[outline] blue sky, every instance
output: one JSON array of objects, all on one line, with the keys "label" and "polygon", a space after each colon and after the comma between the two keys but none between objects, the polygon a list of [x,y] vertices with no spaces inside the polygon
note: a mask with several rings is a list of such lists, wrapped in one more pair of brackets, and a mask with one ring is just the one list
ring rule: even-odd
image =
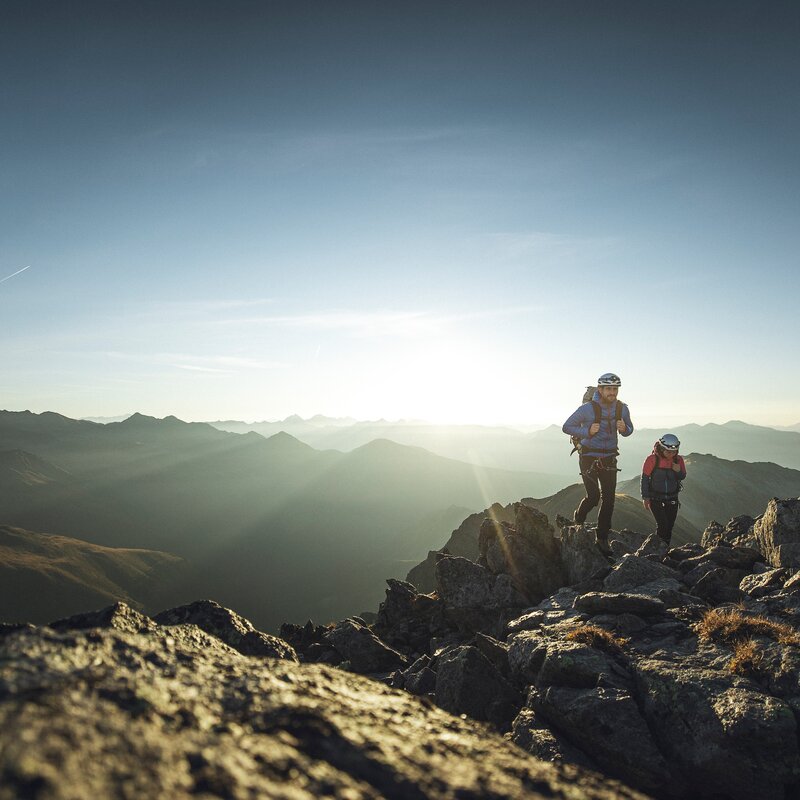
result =
[{"label": "blue sky", "polygon": [[606,370],[620,372],[636,423],[658,425],[738,419],[771,425],[800,421],[797,339],[800,87],[800,6],[792,3],[577,2],[519,3],[235,2],[0,3],[0,279],[29,264],[29,270],[1,283],[0,406],[80,416],[145,412],[191,419],[272,419],[296,413],[464,422],[561,423],[584,385]]}]

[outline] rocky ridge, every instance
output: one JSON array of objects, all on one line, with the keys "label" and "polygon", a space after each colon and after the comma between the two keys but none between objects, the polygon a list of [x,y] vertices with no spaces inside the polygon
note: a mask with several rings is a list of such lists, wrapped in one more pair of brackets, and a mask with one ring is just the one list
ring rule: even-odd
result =
[{"label": "rocky ridge", "polygon": [[[712,521],[701,542],[668,549],[659,539],[624,530],[611,533],[612,564],[597,553],[591,529],[559,519],[560,532],[537,510],[517,503],[514,520],[489,518],[480,525],[478,561],[439,552],[435,564],[435,592],[421,593],[410,583],[392,579],[373,625],[351,617],[349,628],[376,649],[388,648],[405,662],[389,673],[372,674],[452,712],[488,722],[523,749],[542,759],[590,768],[657,798],[791,798],[800,794],[798,719],[800,712],[800,499],[773,500],[759,518],[735,517],[724,526]],[[280,634],[297,648],[300,657],[359,669],[329,628],[308,623],[305,627],[285,625]]]},{"label": "rocky ridge", "polygon": [[440,552],[434,565],[436,590],[423,593],[407,582],[392,579],[374,621],[355,616],[330,625],[283,625],[280,639],[258,631],[244,618],[207,600],[147,617],[121,604],[44,626],[0,625],[0,798],[169,797],[512,798],[520,797],[791,798],[800,792],[800,562],[800,499],[772,500],[761,516],[708,525],[701,542],[668,549],[658,539],[627,530],[611,533],[612,563],[597,553],[591,529],[557,520],[558,529],[538,510],[517,503],[511,515],[479,522],[477,560]]},{"label": "rocky ridge", "polygon": [[590,798],[601,800],[644,797],[621,784],[572,765],[547,763],[528,755],[480,723],[448,714],[428,701],[353,673],[319,664],[299,664],[291,646],[257,631],[239,616],[207,600],[149,618],[120,603],[100,611],[53,622],[50,626],[0,624],[0,800],[101,798],[276,798],[298,800],[325,797],[353,800],[448,798],[464,800],[483,798]]}]

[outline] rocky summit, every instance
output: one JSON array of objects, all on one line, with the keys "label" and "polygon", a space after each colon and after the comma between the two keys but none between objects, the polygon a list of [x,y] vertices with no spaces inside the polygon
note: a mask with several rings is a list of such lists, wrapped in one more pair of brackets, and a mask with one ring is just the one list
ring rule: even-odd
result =
[{"label": "rocky summit", "polygon": [[709,524],[700,542],[669,549],[659,539],[628,530],[611,532],[611,560],[598,555],[592,529],[560,520],[558,529],[539,510],[517,503],[512,519],[490,517],[479,525],[477,560],[439,552],[434,563],[435,590],[421,593],[412,583],[391,579],[378,613],[351,617],[330,625],[284,624],[278,638],[262,632],[234,612],[204,600],[148,617],[121,604],[41,626],[0,625],[0,798],[150,797],[525,798],[787,799],[800,796],[800,582],[798,501],[773,499],[762,515]]},{"label": "rocky summit", "polygon": [[[283,798],[287,800],[326,797],[348,800],[387,798],[593,798],[602,799],[643,797],[621,784],[572,765],[548,763],[527,754],[483,724],[447,713],[427,700],[348,671],[315,664],[298,664],[291,646],[257,636],[247,620],[206,601],[159,615],[160,624],[119,603],[99,613],[62,620],[52,626],[6,625],[0,628],[0,800],[51,798]],[[356,662],[367,668],[394,662],[388,660]],[[272,647],[272,654],[254,653]],[[339,635],[330,640],[339,647]]]},{"label": "rocky summit", "polygon": [[[484,721],[528,753],[546,761],[588,768],[653,797],[674,800],[701,798],[791,798],[800,796],[800,752],[797,745],[800,696],[800,501],[773,499],[759,518],[737,517],[724,525],[712,521],[700,541],[669,549],[660,539],[628,530],[611,532],[610,543],[614,557],[608,561],[597,552],[592,529],[560,519],[558,531],[540,511],[517,503],[514,520],[491,515],[479,527],[477,561],[443,552],[435,554],[435,591],[422,594],[409,582],[389,580],[385,599],[371,625],[352,617],[350,630],[372,634],[375,651],[385,647],[407,664],[374,676],[453,713]],[[318,660],[353,670],[357,667],[327,627],[285,625],[281,632],[304,660]]]}]

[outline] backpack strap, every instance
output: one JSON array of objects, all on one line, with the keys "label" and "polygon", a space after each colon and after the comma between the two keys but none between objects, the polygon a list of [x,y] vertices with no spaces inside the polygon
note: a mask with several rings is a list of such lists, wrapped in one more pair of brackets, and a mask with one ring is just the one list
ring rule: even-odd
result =
[{"label": "backpack strap", "polygon": [[589,402],[591,402],[593,407],[594,415],[594,423],[601,423],[602,417],[602,410],[600,404],[593,400]]},{"label": "backpack strap", "polygon": [[620,421],[622,419],[622,415],[625,404],[620,401],[617,401],[616,411],[615,413],[616,421]]}]

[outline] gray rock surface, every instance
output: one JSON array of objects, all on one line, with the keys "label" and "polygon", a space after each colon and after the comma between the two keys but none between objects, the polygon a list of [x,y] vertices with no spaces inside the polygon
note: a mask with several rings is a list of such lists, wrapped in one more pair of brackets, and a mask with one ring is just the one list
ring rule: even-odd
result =
[{"label": "gray rock surface", "polygon": [[572,585],[585,580],[609,565],[606,558],[599,553],[595,540],[594,532],[582,525],[571,525],[562,530],[560,547],[562,560],[566,574],[566,584]]},{"label": "gray rock surface", "polygon": [[283,640],[255,629],[247,619],[211,600],[201,600],[164,611],[152,618],[160,625],[170,625],[193,624],[227,644],[244,655],[288,659],[296,662],[297,655],[293,648]]},{"label": "gray rock surface", "polygon": [[800,498],[782,500],[774,499],[769,502],[763,515],[754,523],[754,535],[760,549],[768,562],[775,567],[800,567]]},{"label": "gray rock surface", "polygon": [[381,673],[401,669],[407,666],[407,660],[403,655],[389,647],[376,636],[367,626],[351,618],[339,622],[324,635],[325,640],[339,653],[348,669],[361,674]]},{"label": "gray rock surface", "polygon": [[108,629],[56,632],[45,628],[14,632],[0,639],[0,800],[101,798],[111,800],[127,798],[231,798],[262,797],[303,800],[325,796],[351,800],[469,798],[634,798],[643,796],[587,771],[537,760],[474,721],[458,719],[411,696],[362,677],[324,666],[248,658],[204,633],[205,643],[194,645],[176,639],[170,632],[190,625],[143,634]]},{"label": "gray rock surface", "polygon": [[641,586],[651,583],[662,578],[679,578],[678,574],[672,569],[648,558],[627,554],[614,566],[611,572],[604,580],[603,584],[606,591],[611,592],[630,592]]},{"label": "gray rock surface", "polygon": [[662,600],[644,595],[629,593],[592,592],[577,597],[574,602],[574,608],[592,615],[605,613],[612,614],[633,614],[641,616],[648,616],[661,613],[667,608]]}]

